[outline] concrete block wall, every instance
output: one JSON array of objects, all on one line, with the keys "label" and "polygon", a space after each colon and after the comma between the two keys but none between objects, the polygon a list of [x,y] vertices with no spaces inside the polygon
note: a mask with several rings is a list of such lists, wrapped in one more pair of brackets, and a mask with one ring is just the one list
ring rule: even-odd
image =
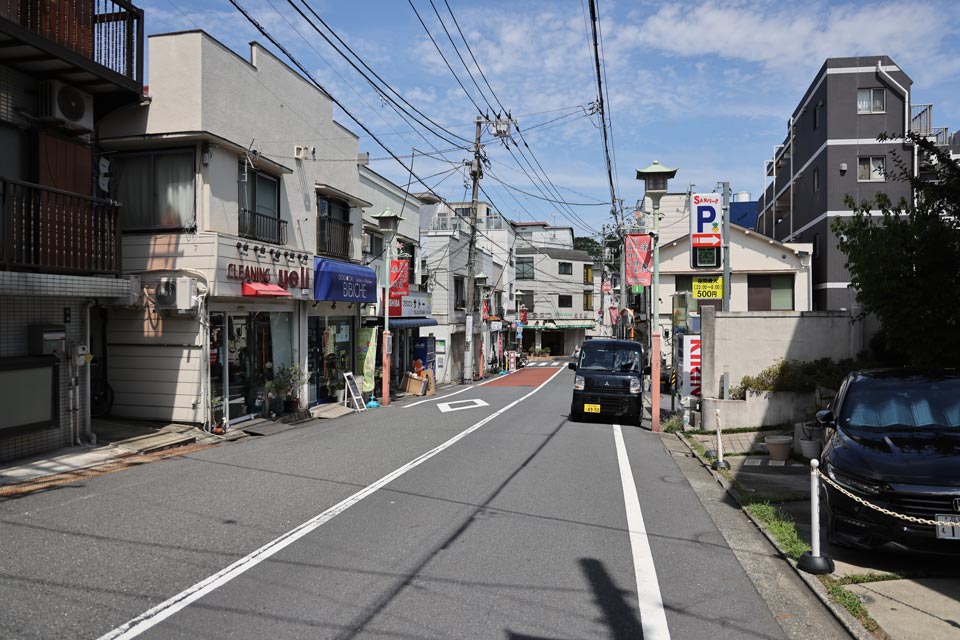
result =
[{"label": "concrete block wall", "polygon": [[736,386],[745,375],[756,375],[779,359],[807,361],[825,358],[836,360],[854,357],[865,348],[863,323],[853,321],[851,313],[846,311],[791,312],[718,312],[705,306],[701,319],[703,397],[708,398],[719,398],[725,367],[729,374],[730,387]]}]

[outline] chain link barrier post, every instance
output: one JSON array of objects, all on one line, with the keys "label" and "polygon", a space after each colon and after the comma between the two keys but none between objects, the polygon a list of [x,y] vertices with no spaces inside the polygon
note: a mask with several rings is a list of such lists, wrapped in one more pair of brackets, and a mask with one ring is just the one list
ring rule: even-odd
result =
[{"label": "chain link barrier post", "polygon": [[716,428],[717,450],[716,448],[717,459],[712,463],[711,468],[715,470],[724,469],[730,470],[730,466],[729,462],[725,461],[723,457],[723,449],[721,425],[721,418],[719,406],[715,411],[716,419]]},{"label": "chain link barrier post", "polygon": [[810,459],[810,482],[811,516],[810,528],[811,532],[811,551],[803,553],[798,562],[799,569],[811,574],[820,575],[833,573],[835,569],[834,561],[828,555],[821,555],[820,540],[819,497],[819,475],[818,471],[819,463],[818,459]]}]

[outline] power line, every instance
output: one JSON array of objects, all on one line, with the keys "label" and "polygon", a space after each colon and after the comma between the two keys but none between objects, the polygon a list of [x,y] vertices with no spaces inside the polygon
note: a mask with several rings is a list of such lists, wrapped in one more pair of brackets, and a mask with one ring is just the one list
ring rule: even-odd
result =
[{"label": "power line", "polygon": [[481,97],[484,101],[491,112],[495,110],[480,87],[469,67],[464,60],[457,45],[450,34],[433,1],[429,0],[431,6],[440,24],[450,43],[465,69]]},{"label": "power line", "polygon": [[407,0],[428,36],[431,41],[446,65],[457,81],[464,93],[477,110],[477,114],[483,115],[483,111],[467,90],[443,53],[423,19],[411,0]]},{"label": "power line", "polygon": [[410,118],[435,135],[444,139],[447,143],[456,145],[457,143],[441,135],[410,114],[407,110],[398,104],[386,91],[395,95],[400,101],[422,117],[428,122],[448,135],[469,144],[469,140],[447,129],[430,118],[407,100],[368,65],[363,60],[316,12],[305,0],[300,1],[310,12],[331,34],[342,47],[347,51],[382,84],[382,88],[375,83],[347,56],[333,42],[292,0],[287,0],[288,4],[295,9],[300,16],[346,61],[366,80],[374,87],[383,98],[405,112]]},{"label": "power line", "polygon": [[491,94],[499,106],[502,112],[506,113],[507,110],[499,99],[486,77],[469,44],[465,37],[461,28],[447,0],[443,0],[457,29],[472,59]]},{"label": "power line", "polygon": [[613,176],[607,129],[607,121],[604,106],[604,91],[602,82],[601,61],[599,47],[597,28],[598,19],[594,0],[588,0],[590,14],[597,86],[598,90],[598,108],[601,119],[605,162],[610,191],[612,212],[616,217],[617,207],[617,200]]}]

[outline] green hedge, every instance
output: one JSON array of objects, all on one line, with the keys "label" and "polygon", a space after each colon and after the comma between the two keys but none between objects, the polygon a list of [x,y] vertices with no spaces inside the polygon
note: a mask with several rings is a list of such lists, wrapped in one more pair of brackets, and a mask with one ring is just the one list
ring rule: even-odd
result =
[{"label": "green hedge", "polygon": [[863,360],[847,359],[837,361],[827,358],[823,358],[814,361],[778,360],[772,365],[754,376],[744,376],[740,384],[731,390],[731,397],[735,399],[745,399],[747,390],[760,391],[814,392],[818,386],[830,389],[837,389],[844,376],[852,370],[873,366],[872,363]]}]

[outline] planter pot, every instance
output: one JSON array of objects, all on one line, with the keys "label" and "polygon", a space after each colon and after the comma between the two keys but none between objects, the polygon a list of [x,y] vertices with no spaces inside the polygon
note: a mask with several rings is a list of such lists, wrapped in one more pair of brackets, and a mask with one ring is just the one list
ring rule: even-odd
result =
[{"label": "planter pot", "polygon": [[819,458],[822,450],[821,440],[817,439],[812,440],[800,439],[800,445],[801,455],[806,458],[809,459]]},{"label": "planter pot", "polygon": [[780,461],[786,461],[790,457],[793,444],[793,436],[776,435],[778,436],[767,436],[764,440],[768,450],[771,460]]}]

